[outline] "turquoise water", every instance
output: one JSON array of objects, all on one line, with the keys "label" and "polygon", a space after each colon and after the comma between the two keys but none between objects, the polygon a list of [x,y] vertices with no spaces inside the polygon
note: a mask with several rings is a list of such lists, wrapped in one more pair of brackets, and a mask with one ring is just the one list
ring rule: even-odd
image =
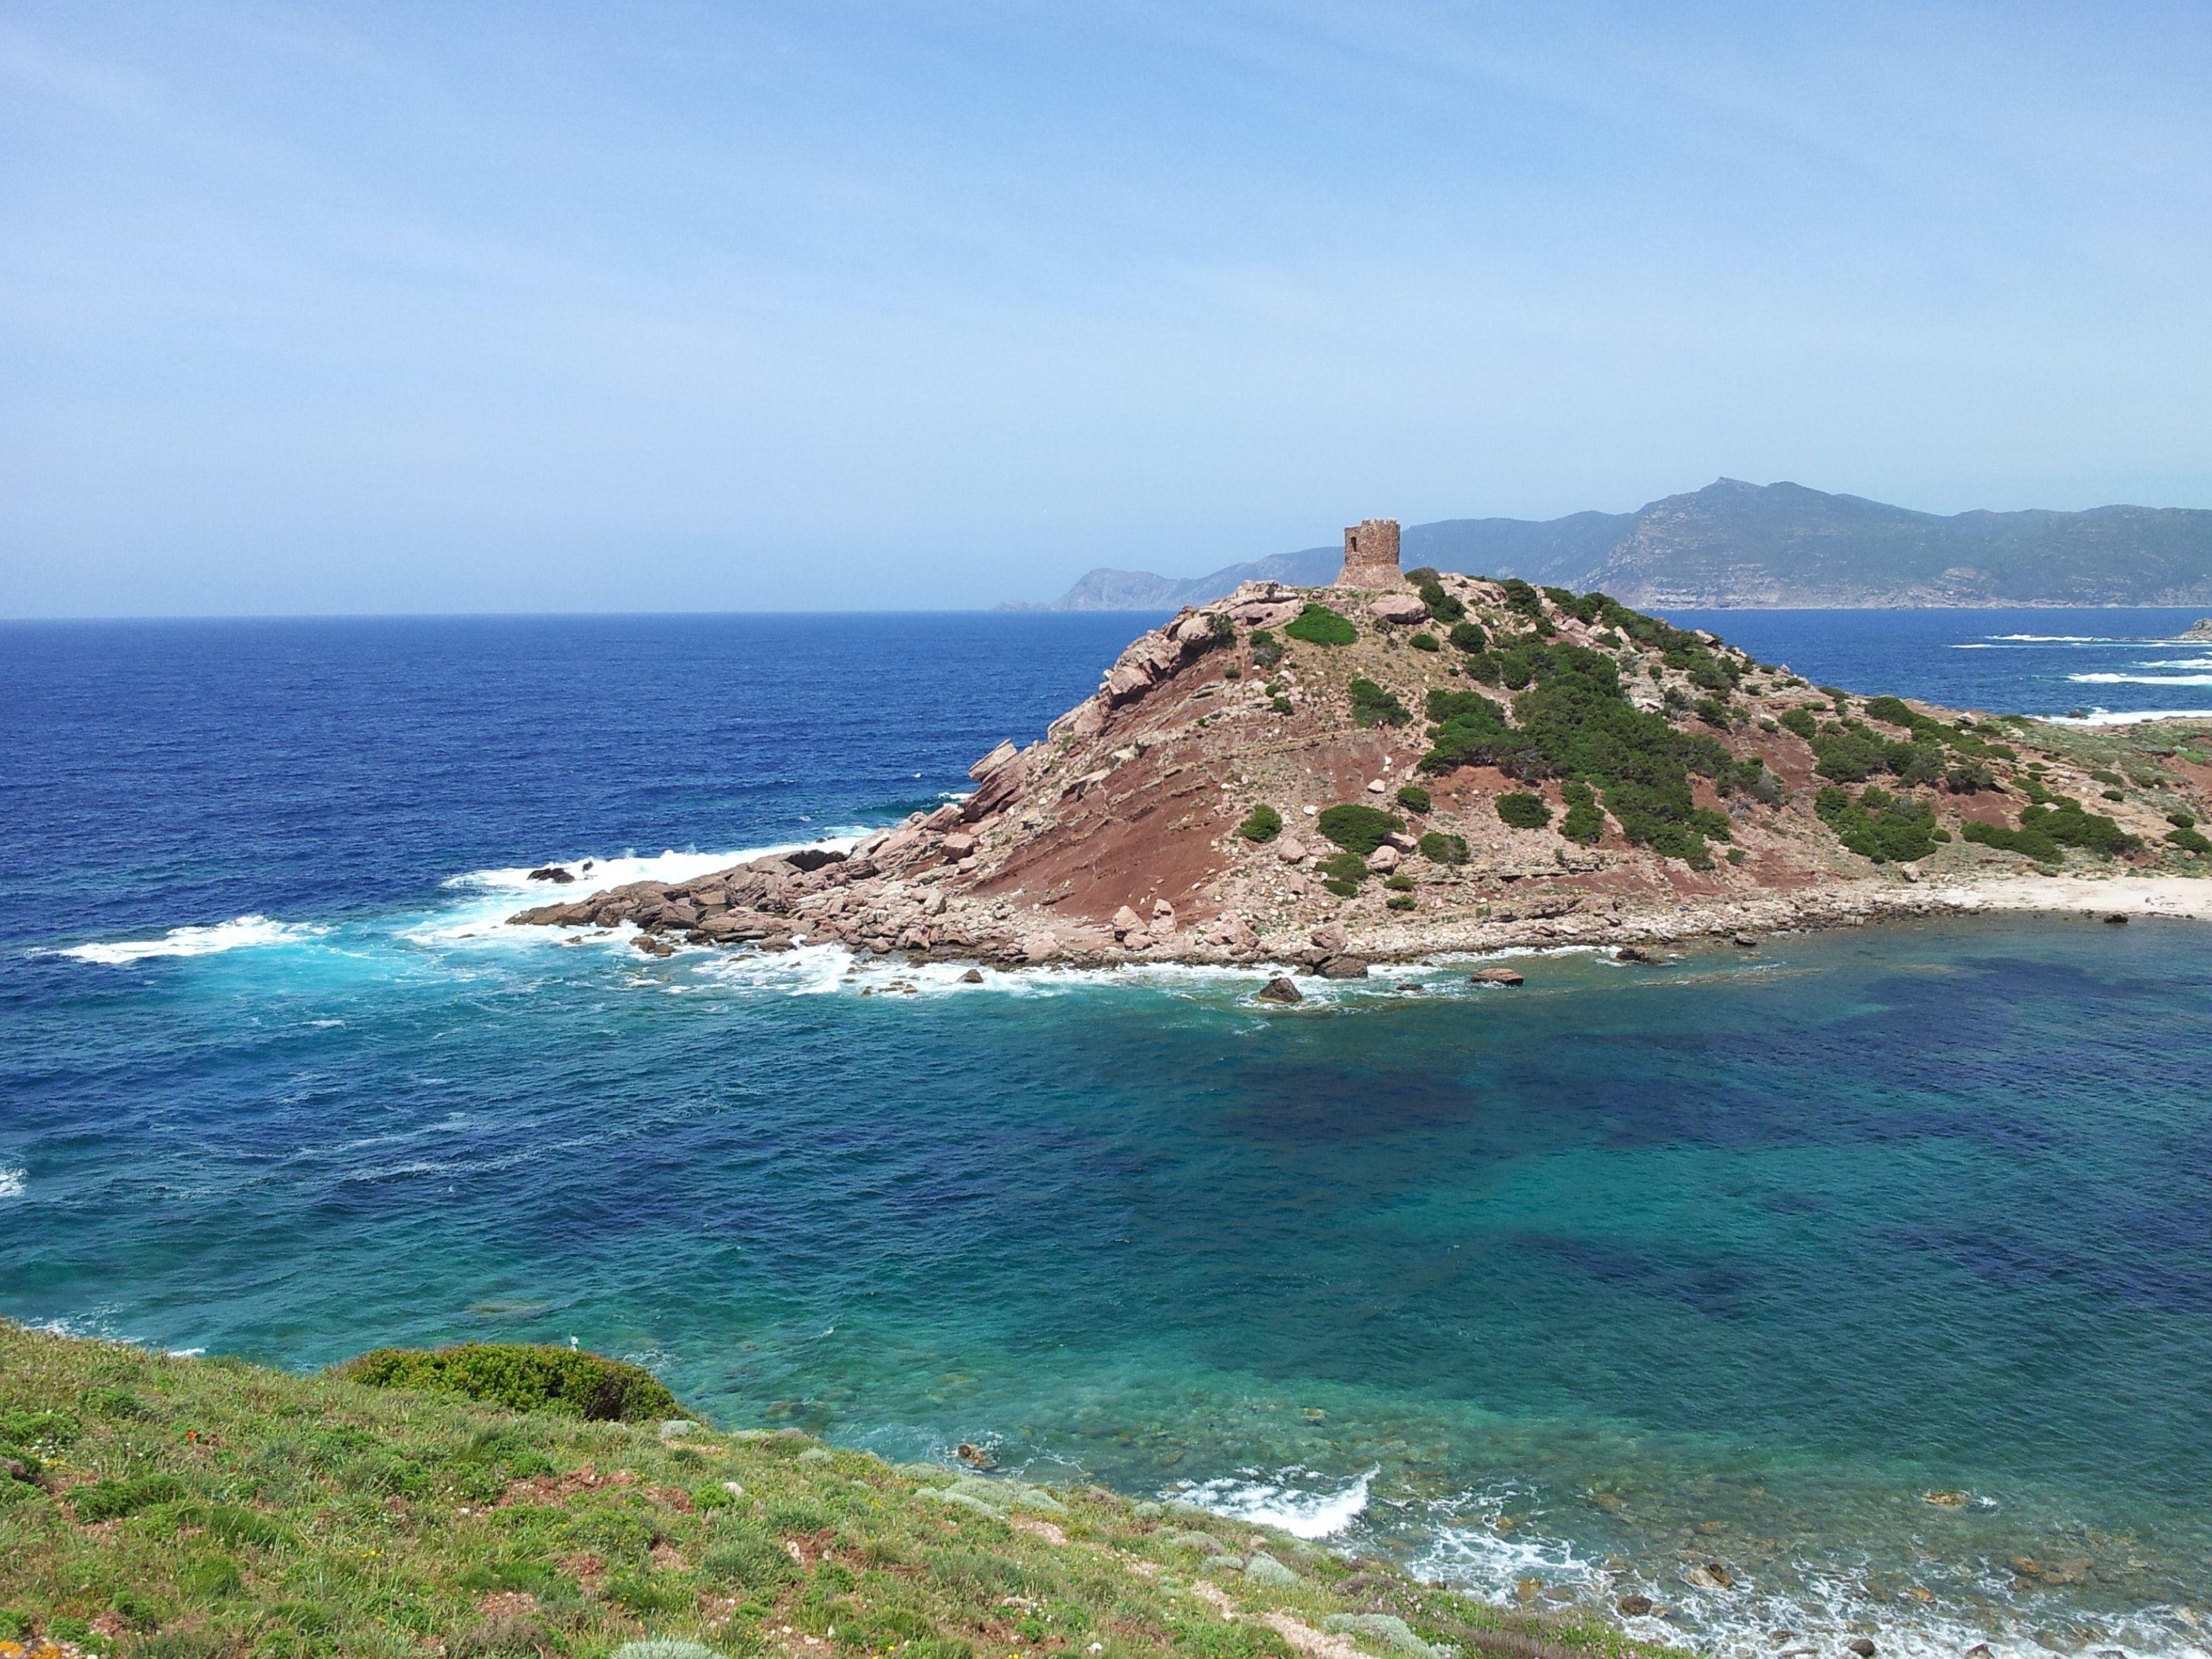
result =
[{"label": "turquoise water", "polygon": [[[919,647],[830,630],[800,640],[746,635],[635,653],[639,683],[693,677],[647,753],[623,688],[577,690],[578,640],[400,637],[341,673],[279,635],[87,658],[72,719],[26,722],[44,791],[14,785],[0,1006],[0,1311],[64,1328],[310,1367],[380,1342],[568,1339],[644,1359],[719,1421],[797,1425],[905,1459],[977,1441],[1006,1466],[1188,1497],[1516,1598],[1659,1601],[1644,1630],[1726,1651],[1823,1651],[1861,1627],[1893,1651],[2201,1649],[2212,1585],[2212,936],[2185,923],[1987,919],[1784,939],[1641,969],[1577,952],[1524,957],[1525,989],[1474,989],[1449,962],[1263,1011],[1251,972],[988,973],[686,951],[669,960],[500,927],[537,858],[637,855],[600,875],[713,867],[738,848],[886,818],[949,790],[1006,722],[951,696],[918,696]],[[1096,672],[1099,641],[1047,620],[921,627],[932,662],[970,649],[1046,713]],[[842,748],[896,699],[901,750]],[[809,650],[840,665],[848,705],[799,717],[826,679]],[[123,696],[100,674],[152,675],[168,694]]]}]

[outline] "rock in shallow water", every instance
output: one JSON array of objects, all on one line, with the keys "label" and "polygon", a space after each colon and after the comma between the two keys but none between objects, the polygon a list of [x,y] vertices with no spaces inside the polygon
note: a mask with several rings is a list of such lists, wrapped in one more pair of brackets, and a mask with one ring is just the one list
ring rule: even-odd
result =
[{"label": "rock in shallow water", "polygon": [[1256,994],[1257,1000],[1265,1002],[1286,1005],[1298,1003],[1304,1000],[1303,994],[1288,977],[1278,975],[1270,979]]}]

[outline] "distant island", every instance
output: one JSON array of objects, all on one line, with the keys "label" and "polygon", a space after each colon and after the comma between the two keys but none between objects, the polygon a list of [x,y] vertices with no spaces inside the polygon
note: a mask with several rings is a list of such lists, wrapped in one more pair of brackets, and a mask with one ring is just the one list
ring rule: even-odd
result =
[{"label": "distant island", "polygon": [[[1499,518],[1449,520],[1409,526],[1403,534],[1407,561],[1441,571],[1507,576],[1583,592],[1597,590],[1642,608],[1890,608],[1974,606],[2166,606],[2212,603],[2212,510],[2114,505],[2082,511],[1969,512],[1945,517],[1782,482],[1764,486],[1723,478],[1696,492],[1671,495],[1626,514],[1584,512],[1544,522]],[[1231,566],[1189,579],[1104,568],[1091,570],[1055,602],[1007,608],[1069,611],[1167,611],[1214,602],[1253,580],[1313,587],[1333,580],[1341,550],[1322,545]]]}]

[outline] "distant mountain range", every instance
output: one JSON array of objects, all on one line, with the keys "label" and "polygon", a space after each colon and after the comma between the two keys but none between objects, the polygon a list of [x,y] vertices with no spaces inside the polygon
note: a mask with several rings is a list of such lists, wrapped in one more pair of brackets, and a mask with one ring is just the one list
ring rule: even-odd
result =
[{"label": "distant mountain range", "polygon": [[[1784,483],[1763,486],[1723,478],[1694,493],[1670,495],[1629,514],[1586,512],[1543,522],[1497,518],[1443,520],[1405,528],[1404,565],[1526,580],[1583,591],[1598,588],[1638,608],[1863,608],[1984,605],[2191,605],[2212,603],[2212,510],[2111,506],[2081,511],[1969,512],[1944,517]],[[1318,586],[1334,580],[1342,562],[1339,545],[1285,553],[1186,579],[1100,568],[1044,610],[1169,611],[1218,599],[1250,579]]]}]

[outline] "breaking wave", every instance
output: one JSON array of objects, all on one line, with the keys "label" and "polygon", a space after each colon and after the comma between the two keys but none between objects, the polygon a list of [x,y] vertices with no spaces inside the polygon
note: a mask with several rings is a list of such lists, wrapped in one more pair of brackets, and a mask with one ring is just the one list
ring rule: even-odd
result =
[{"label": "breaking wave", "polygon": [[104,965],[122,965],[149,958],[198,957],[236,950],[291,943],[321,935],[328,930],[319,926],[283,923],[256,913],[219,924],[178,927],[159,939],[94,942],[64,948],[58,954],[81,961]]},{"label": "breaking wave", "polygon": [[1323,1489],[1313,1484],[1328,1478],[1304,1468],[1291,1468],[1269,1476],[1247,1470],[1239,1477],[1181,1483],[1164,1495],[1227,1517],[1280,1529],[1301,1539],[1319,1540],[1343,1531],[1368,1508],[1370,1482],[1380,1468],[1370,1468],[1348,1484]]}]

